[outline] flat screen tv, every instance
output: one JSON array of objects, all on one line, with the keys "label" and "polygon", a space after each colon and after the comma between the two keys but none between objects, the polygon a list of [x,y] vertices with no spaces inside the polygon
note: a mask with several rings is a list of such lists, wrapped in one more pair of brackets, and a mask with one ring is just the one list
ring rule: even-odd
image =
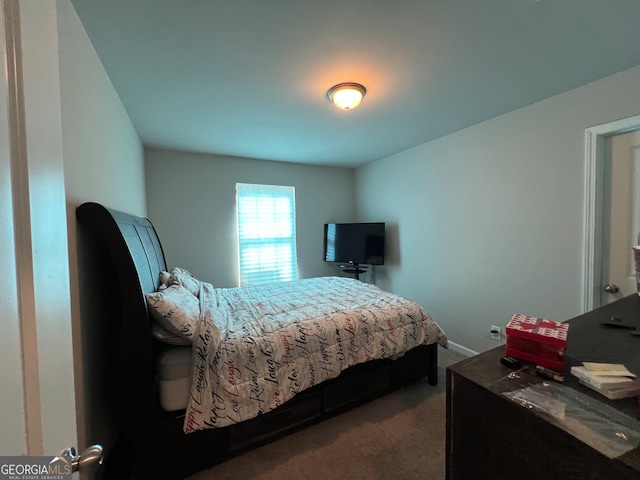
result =
[{"label": "flat screen tv", "polygon": [[356,265],[362,264],[375,265],[383,265],[385,248],[385,223],[380,221],[375,223],[333,223],[324,225],[324,261]]}]

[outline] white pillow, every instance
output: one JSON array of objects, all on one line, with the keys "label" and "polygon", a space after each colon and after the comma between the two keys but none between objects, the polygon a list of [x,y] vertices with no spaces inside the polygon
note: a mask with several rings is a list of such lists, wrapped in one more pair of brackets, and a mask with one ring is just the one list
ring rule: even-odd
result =
[{"label": "white pillow", "polygon": [[191,340],[194,334],[199,319],[200,311],[200,302],[192,293],[181,285],[173,284],[160,291],[146,294],[147,305],[152,318],[168,331],[185,339]]},{"label": "white pillow", "polygon": [[157,290],[161,290],[167,288],[170,284],[170,276],[169,272],[165,271],[161,271],[159,276],[160,278],[160,284]]},{"label": "white pillow", "polygon": [[[197,279],[187,270],[182,268],[177,267],[173,268],[169,271],[169,277],[167,285],[181,285],[194,295],[194,296],[199,297],[200,291],[200,286],[201,282]],[[162,278],[162,272],[161,274],[161,280]]]},{"label": "white pillow", "polygon": [[185,338],[177,335],[169,331],[160,325],[156,320],[151,323],[151,334],[154,339],[165,344],[180,346],[186,346],[192,344],[191,340]]}]

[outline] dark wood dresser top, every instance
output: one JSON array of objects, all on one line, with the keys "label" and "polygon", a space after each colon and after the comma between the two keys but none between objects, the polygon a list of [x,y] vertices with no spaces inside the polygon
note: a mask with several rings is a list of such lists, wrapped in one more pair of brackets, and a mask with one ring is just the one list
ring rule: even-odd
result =
[{"label": "dark wood dresser top", "polygon": [[[640,296],[633,295],[569,320],[570,325],[566,350],[567,360],[564,375],[564,385],[596,400],[610,406],[634,419],[640,419],[640,403],[637,397],[617,400],[611,400],[585,386],[581,385],[576,377],[570,374],[570,366],[581,365],[583,361],[625,364],[630,371],[640,375],[640,336],[631,335],[631,329],[603,326],[603,321],[634,326],[640,333]],[[499,360],[504,354],[504,345],[454,364],[447,369],[448,445],[448,478],[462,478],[450,473],[456,471],[449,462],[462,458],[461,444],[450,427],[456,424],[457,418],[468,427],[474,423],[473,418],[457,417],[464,399],[455,400],[468,389],[470,397],[477,394],[476,399],[491,402],[491,397],[495,398],[498,406],[505,406],[503,393],[526,387],[546,381],[535,373],[534,366],[523,361],[524,368],[512,370],[502,365]],[[533,411],[525,411],[540,432],[550,433],[549,429],[562,429],[562,425],[549,420],[549,416]],[[640,446],[611,461],[615,463],[621,462],[632,471],[640,472]],[[495,432],[487,432],[487,438],[495,435],[503,427],[497,426]],[[526,418],[515,412],[520,419],[527,425]],[[592,459],[594,451],[587,456]],[[451,455],[457,448],[457,455]],[[522,438],[526,442],[526,432]],[[457,392],[453,387],[456,381]],[[577,447],[572,446],[574,454]],[[543,423],[548,425],[545,430]],[[544,444],[543,438],[539,444]]]}]

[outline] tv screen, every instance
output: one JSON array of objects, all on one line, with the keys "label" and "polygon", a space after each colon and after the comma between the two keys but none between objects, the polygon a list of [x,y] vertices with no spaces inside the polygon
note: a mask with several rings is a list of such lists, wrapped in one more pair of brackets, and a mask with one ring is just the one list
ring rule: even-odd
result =
[{"label": "tv screen", "polygon": [[346,263],[355,265],[359,264],[384,265],[385,235],[385,223],[381,222],[375,223],[333,223],[324,225],[324,261],[331,262]]}]

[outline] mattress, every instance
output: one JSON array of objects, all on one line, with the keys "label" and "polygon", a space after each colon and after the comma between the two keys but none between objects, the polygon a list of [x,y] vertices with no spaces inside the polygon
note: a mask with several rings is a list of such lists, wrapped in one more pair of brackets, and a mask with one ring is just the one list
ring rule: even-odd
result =
[{"label": "mattress", "polygon": [[158,359],[158,366],[157,371],[158,377],[159,399],[162,409],[168,412],[179,410],[184,410],[187,406],[191,383],[192,371],[192,346],[170,346]]}]

